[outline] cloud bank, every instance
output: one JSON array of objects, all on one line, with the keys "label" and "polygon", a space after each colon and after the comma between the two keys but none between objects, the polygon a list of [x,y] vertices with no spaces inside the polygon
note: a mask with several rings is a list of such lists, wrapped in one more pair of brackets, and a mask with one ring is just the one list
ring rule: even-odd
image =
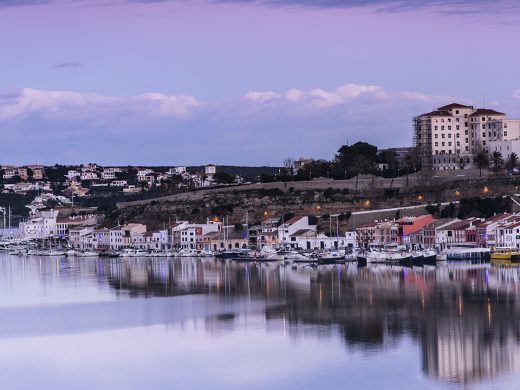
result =
[{"label": "cloud bank", "polygon": [[92,161],[108,164],[197,164],[211,161],[220,164],[279,165],[286,156],[309,156],[317,158],[331,158],[342,144],[365,140],[381,147],[412,145],[411,117],[451,101],[472,102],[447,96],[434,96],[414,91],[388,91],[377,85],[364,85],[348,83],[331,89],[291,89],[284,91],[249,91],[239,98],[217,102],[203,102],[192,96],[173,95],[151,92],[133,96],[109,96],[71,91],[49,91],[27,88],[0,94],[0,143],[3,147],[1,163],[70,163]]}]

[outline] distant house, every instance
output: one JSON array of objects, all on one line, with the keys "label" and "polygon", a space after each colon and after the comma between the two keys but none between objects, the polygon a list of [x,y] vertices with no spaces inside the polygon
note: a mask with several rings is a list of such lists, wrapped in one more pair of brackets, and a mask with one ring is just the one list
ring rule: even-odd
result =
[{"label": "distant house", "polygon": [[116,178],[116,173],[112,171],[108,170],[104,170],[101,174],[101,179],[104,180],[112,180]]},{"label": "distant house", "polygon": [[294,161],[294,169],[297,171],[304,169],[306,166],[314,162],[314,159],[308,158],[308,159],[301,157],[298,160]]},{"label": "distant house", "polygon": [[86,181],[99,180],[98,174],[94,172],[92,172],[86,171],[81,174],[80,178],[82,181]]}]

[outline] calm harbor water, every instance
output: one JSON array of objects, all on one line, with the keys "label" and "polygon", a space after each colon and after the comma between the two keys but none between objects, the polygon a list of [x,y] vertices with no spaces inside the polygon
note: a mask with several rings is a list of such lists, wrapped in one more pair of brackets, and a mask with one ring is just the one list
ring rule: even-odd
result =
[{"label": "calm harbor water", "polygon": [[409,268],[378,266],[359,268],[354,264],[294,268],[278,264],[245,264],[206,259],[117,259],[13,257],[0,253],[0,382],[5,389],[90,389],[94,388],[127,389],[215,388],[220,389],[340,389],[457,389],[461,388],[520,389],[520,341],[519,268],[506,268],[485,264],[448,263],[437,267]]}]

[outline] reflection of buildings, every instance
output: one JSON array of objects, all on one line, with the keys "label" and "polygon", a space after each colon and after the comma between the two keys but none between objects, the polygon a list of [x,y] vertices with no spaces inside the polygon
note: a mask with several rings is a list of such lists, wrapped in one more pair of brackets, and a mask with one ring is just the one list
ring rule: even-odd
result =
[{"label": "reflection of buildings", "polygon": [[[406,337],[416,341],[421,350],[423,373],[429,377],[456,383],[469,383],[519,370],[520,361],[520,318],[518,310],[519,271],[514,268],[499,268],[488,265],[447,264],[438,267],[410,268],[380,266],[359,268],[354,265],[326,266],[316,269],[300,266],[296,269],[276,264],[252,264],[184,258],[178,259],[147,258],[143,259],[61,259],[35,258],[0,262],[0,284],[9,275],[21,274],[33,285],[49,286],[69,284],[82,285],[89,278],[94,288],[109,286],[112,292],[133,297],[164,297],[180,295],[209,294],[219,302],[240,301],[246,306],[252,301],[266,301],[265,318],[267,330],[283,325],[283,329],[292,337],[311,334],[317,337],[341,336],[349,350],[368,350],[372,353],[395,346],[401,338]],[[203,321],[208,332],[214,335],[231,328],[243,319],[243,312],[237,309],[212,315],[207,312]]]},{"label": "reflection of buildings", "polygon": [[[488,264],[465,265],[454,264],[424,269],[378,266],[359,269],[352,265],[294,269],[275,265],[241,264],[208,260],[181,259],[173,261],[151,260],[115,261],[116,267],[108,279],[115,288],[130,291],[130,295],[170,295],[210,293],[228,296],[282,300],[285,304],[266,308],[266,320],[285,320],[289,323],[288,331],[298,337],[302,324],[321,336],[339,330],[349,348],[374,350],[392,347],[404,336],[417,339],[421,348],[423,370],[426,375],[455,383],[468,383],[517,370],[520,364],[520,317],[517,313],[516,299],[519,280],[517,270],[492,267]],[[229,318],[208,319],[208,330],[217,333],[220,326],[232,326],[235,317],[231,314]]]}]

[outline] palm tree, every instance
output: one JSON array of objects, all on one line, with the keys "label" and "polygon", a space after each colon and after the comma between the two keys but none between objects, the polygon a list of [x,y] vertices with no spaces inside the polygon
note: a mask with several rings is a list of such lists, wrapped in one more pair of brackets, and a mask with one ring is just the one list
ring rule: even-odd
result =
[{"label": "palm tree", "polygon": [[512,152],[508,157],[505,163],[506,169],[510,171],[511,171],[517,167],[519,162],[518,157],[518,156],[516,153]]},{"label": "palm tree", "polygon": [[500,170],[504,162],[502,156],[502,154],[498,151],[494,151],[491,156],[491,160],[493,165],[493,168],[495,172],[495,174]]},{"label": "palm tree", "polygon": [[489,166],[489,157],[487,153],[485,151],[481,150],[475,157],[475,162],[480,170],[480,176],[482,176],[482,169],[488,166]]}]

